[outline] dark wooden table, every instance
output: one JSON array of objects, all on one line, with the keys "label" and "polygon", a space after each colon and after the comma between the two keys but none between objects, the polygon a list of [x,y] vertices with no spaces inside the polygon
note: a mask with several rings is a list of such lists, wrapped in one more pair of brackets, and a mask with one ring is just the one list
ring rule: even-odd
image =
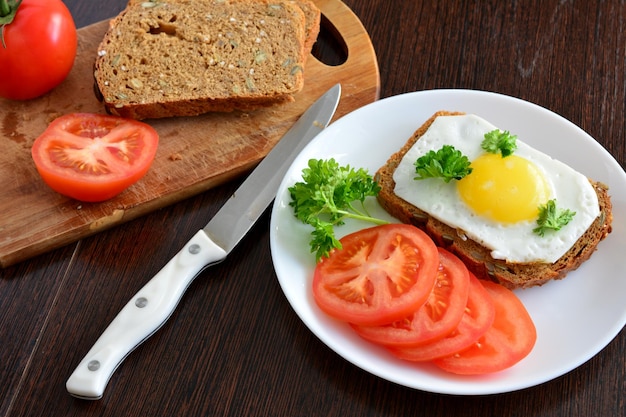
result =
[{"label": "dark wooden table", "polygon": [[[373,376],[347,362],[319,341],[296,316],[280,290],[270,258],[268,212],[226,261],[208,270],[193,284],[168,324],[128,357],[109,382],[104,398],[93,402],[74,399],[65,391],[65,381],[84,354],[124,304],[209,219],[236,188],[237,180],[126,224],[0,271],[0,415],[5,416],[264,416],[585,416],[626,416],[626,334],[624,330],[595,357],[564,376],[535,387],[511,393],[472,397],[433,394],[406,388]],[[520,0],[515,2],[450,0],[434,2],[374,0],[345,0],[367,28],[377,52],[381,77],[381,97],[434,88],[465,88],[494,91],[537,103],[571,120],[604,145],[623,167],[626,163],[626,77],[626,4],[615,0],[603,1]],[[125,1],[65,0],[80,27],[113,16],[123,8]]]}]

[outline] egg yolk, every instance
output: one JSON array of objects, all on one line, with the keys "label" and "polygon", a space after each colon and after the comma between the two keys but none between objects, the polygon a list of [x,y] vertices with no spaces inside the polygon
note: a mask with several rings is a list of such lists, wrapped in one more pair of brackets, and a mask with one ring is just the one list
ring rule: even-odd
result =
[{"label": "egg yolk", "polygon": [[472,161],[472,173],[458,181],[457,187],[461,197],[474,212],[498,222],[511,223],[528,220],[535,220],[539,212],[539,206],[546,203],[550,197],[549,187],[542,173],[535,164],[524,158],[514,155],[503,157],[498,154],[485,154]]}]

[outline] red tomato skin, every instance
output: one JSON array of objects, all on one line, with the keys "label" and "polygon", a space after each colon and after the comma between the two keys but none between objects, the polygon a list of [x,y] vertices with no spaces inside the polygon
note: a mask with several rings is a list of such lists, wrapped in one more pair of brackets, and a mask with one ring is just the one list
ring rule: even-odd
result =
[{"label": "red tomato skin", "polygon": [[14,20],[4,27],[4,40],[6,47],[0,46],[0,97],[16,100],[26,100],[38,97],[50,91],[66,78],[73,66],[77,49],[77,31],[72,17],[65,4],[58,0],[23,0],[18,9]]},{"label": "red tomato skin", "polygon": [[143,177],[150,167],[146,165],[145,169],[139,170],[134,174],[125,178],[111,181],[107,183],[94,183],[77,178],[69,178],[56,172],[38,168],[41,177],[48,186],[58,193],[83,202],[88,202],[95,203],[108,200],[118,195],[124,190]]},{"label": "red tomato skin", "polygon": [[495,306],[491,297],[480,281],[470,271],[469,278],[469,293],[467,307],[464,314],[455,331],[442,339],[414,347],[388,347],[390,352],[401,359],[419,362],[428,361],[451,355],[472,346],[493,324],[495,316]]},{"label": "red tomato skin", "polygon": [[[360,230],[340,239],[344,249],[333,250],[328,258],[324,258],[317,264],[313,279],[313,294],[318,307],[327,314],[339,320],[362,325],[379,325],[393,322],[407,316],[425,302],[434,284],[439,263],[437,248],[430,237],[414,226],[405,224],[388,224]],[[396,284],[403,290],[398,290]]]},{"label": "red tomato skin", "polygon": [[495,318],[492,325],[478,341],[466,349],[446,357],[436,359],[432,362],[442,369],[448,372],[465,375],[475,375],[499,372],[511,367],[527,356],[531,351],[535,344],[537,336],[535,327],[531,317],[522,303],[512,291],[499,284],[488,281],[481,281],[493,299],[495,307]]},{"label": "red tomato skin", "polygon": [[352,324],[353,329],[362,337],[367,340],[384,346],[411,347],[430,343],[445,337],[455,329],[463,317],[468,299],[470,280],[470,274],[467,268],[459,258],[442,248],[438,248],[440,261],[437,277],[433,290],[426,303],[408,317],[388,325],[376,326],[360,326]]},{"label": "red tomato skin", "polygon": [[[149,169],[156,154],[158,143],[158,133],[148,124],[134,120],[113,116],[97,114],[73,113],[55,119],[42,134],[35,140],[31,152],[36,168],[44,182],[56,192],[83,202],[100,202],[113,198],[143,177]],[[71,145],[75,146],[82,141],[87,143],[95,136],[101,137],[106,141],[112,141],[127,138],[136,133],[139,138],[136,142],[139,150],[136,155],[130,155],[131,162],[121,163],[122,167],[106,175],[88,175],[77,173],[75,169],[60,167],[58,163],[53,160],[50,150],[52,144],[67,144],[66,136],[75,137]]]}]

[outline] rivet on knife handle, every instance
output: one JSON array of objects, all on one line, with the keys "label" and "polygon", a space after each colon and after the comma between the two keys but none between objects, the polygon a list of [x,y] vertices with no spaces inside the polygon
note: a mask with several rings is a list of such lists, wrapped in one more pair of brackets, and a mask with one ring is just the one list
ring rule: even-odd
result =
[{"label": "rivet on knife handle", "polygon": [[66,386],[69,393],[78,398],[93,400],[100,399],[111,376],[127,355],[162,326],[172,313],[189,285],[202,269],[225,258],[238,243],[266,209],[275,196],[281,181],[293,161],[301,151],[332,119],[341,95],[341,88],[338,83],[310,106],[267,155],[205,227],[196,234],[174,258],[132,298],[111,323],[87,354],[67,381]]},{"label": "rivet on knife handle", "polygon": [[208,238],[201,229],[184,247],[181,251],[166,264],[124,307],[103,333],[67,381],[66,388],[74,396],[86,399],[98,399],[102,397],[105,388],[111,376],[119,365],[131,351],[160,328],[164,324],[175,309],[186,289],[202,269],[224,259],[227,253]]}]

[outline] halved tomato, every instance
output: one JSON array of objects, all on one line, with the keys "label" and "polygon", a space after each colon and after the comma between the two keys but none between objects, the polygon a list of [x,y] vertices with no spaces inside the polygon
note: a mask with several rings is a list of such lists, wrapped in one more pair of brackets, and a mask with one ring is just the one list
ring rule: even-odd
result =
[{"label": "halved tomato", "polygon": [[86,202],[98,202],[112,198],[143,177],[150,167],[157,151],[158,143],[158,133],[146,123],[108,115],[81,113],[73,113],[56,118],[35,141],[32,148],[32,156],[38,171],[44,181],[54,190],[69,197]]},{"label": "halved tomato", "polygon": [[323,258],[316,266],[313,281],[313,294],[318,307],[334,318],[361,325],[379,325],[393,322],[409,315],[424,304],[432,289],[436,278],[439,261],[437,248],[431,238],[414,226],[403,224],[390,224],[364,229],[341,238],[342,249],[332,250],[328,258]]},{"label": "halved tomato", "polygon": [[462,318],[455,330],[446,337],[433,342],[414,347],[389,347],[390,352],[402,359],[413,361],[428,361],[450,355],[470,347],[490,328],[494,321],[495,313],[495,307],[490,295],[478,279],[470,271],[469,276],[469,293],[466,307]]},{"label": "halved tomato", "polygon": [[409,316],[393,323],[379,326],[361,326],[352,324],[353,329],[363,338],[372,342],[383,345],[401,347],[416,346],[442,339],[453,331],[462,319],[468,299],[469,287],[469,272],[467,268],[459,258],[442,248],[438,248],[440,263],[434,286],[425,304],[418,309]]},{"label": "halved tomato", "polygon": [[452,355],[434,360],[433,363],[446,371],[458,374],[471,375],[497,372],[510,367],[517,363],[530,353],[536,341],[536,329],[529,314],[520,300],[512,291],[498,284],[487,281],[481,281],[494,302],[495,308],[495,318],[491,327],[473,344],[468,348]]}]

